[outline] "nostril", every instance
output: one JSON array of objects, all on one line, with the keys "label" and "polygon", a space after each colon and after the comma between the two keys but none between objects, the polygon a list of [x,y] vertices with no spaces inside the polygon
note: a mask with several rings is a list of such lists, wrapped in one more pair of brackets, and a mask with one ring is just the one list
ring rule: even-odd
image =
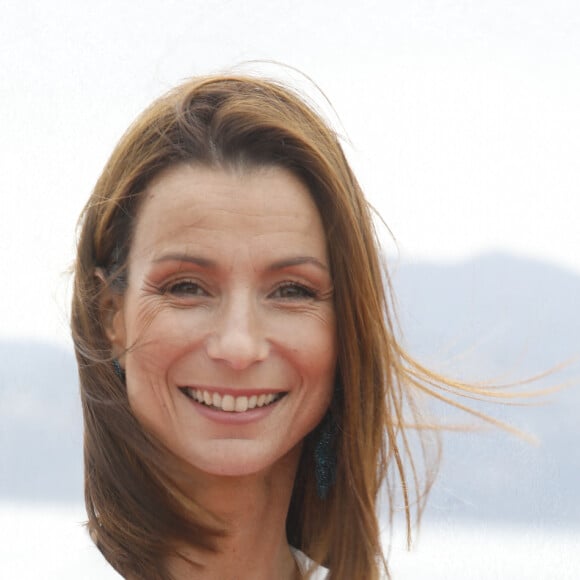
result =
[{"label": "nostril", "polygon": [[236,370],[240,370],[265,359],[268,353],[268,346],[267,341],[263,338],[251,334],[239,331],[224,333],[215,333],[208,338],[206,349],[208,355],[211,359],[224,362]]}]

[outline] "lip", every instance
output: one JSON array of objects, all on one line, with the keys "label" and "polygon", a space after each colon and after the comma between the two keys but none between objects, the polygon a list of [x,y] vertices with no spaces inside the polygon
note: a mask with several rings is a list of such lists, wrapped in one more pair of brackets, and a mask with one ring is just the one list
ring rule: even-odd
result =
[{"label": "lip", "polygon": [[193,407],[199,414],[213,422],[228,425],[244,425],[262,420],[273,412],[286,395],[267,405],[242,412],[232,412],[214,408],[201,403],[196,400],[191,398],[185,393],[183,389],[188,388],[193,388],[205,390],[223,395],[231,394],[233,396],[248,396],[266,394],[287,393],[287,391],[278,390],[268,391],[254,389],[248,390],[221,388],[210,388],[197,386],[193,386],[189,386],[178,388],[184,397]]}]

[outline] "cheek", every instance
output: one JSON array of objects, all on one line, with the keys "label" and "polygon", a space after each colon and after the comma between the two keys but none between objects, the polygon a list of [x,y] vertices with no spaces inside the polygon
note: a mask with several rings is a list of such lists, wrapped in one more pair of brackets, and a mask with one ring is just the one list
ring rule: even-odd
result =
[{"label": "cheek", "polygon": [[323,386],[327,385],[330,389],[334,382],[337,357],[337,344],[334,317],[316,317],[303,319],[299,324],[286,326],[285,331],[288,343],[294,355],[304,374],[313,381],[319,383]]},{"label": "cheek", "polygon": [[143,312],[133,318],[133,324],[128,327],[128,350],[124,360],[127,380],[127,390],[130,404],[136,415],[151,414],[155,408],[162,412],[172,412],[171,394],[168,389],[170,373],[177,360],[196,346],[197,336],[191,330],[192,324],[185,324],[186,315],[182,312],[157,312],[154,316],[149,316],[147,312]]},{"label": "cheek", "polygon": [[128,347],[129,356],[137,366],[150,372],[158,372],[168,368],[169,364],[180,356],[183,351],[196,345],[196,343],[202,340],[203,333],[201,329],[204,325],[200,317],[191,311],[176,309],[156,309],[145,304],[133,313],[128,312],[127,320],[132,321],[132,324],[127,323]]},{"label": "cheek", "polygon": [[171,407],[166,384],[167,355],[153,344],[138,345],[126,356],[126,381],[129,403],[135,415],[144,422],[150,423],[153,416],[165,416]]}]

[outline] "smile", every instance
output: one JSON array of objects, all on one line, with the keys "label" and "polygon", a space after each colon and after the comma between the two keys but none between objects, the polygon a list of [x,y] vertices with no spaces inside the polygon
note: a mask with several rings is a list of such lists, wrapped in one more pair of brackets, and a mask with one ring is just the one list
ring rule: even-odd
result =
[{"label": "smile", "polygon": [[186,396],[195,401],[208,407],[231,413],[242,413],[257,408],[265,407],[274,403],[284,397],[286,393],[274,393],[246,396],[234,396],[230,394],[221,395],[215,392],[187,387],[181,387],[180,389]]}]

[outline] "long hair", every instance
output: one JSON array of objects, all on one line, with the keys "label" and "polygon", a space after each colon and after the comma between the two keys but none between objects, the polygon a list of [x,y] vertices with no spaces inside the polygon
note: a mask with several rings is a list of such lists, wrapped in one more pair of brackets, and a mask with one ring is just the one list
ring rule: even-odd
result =
[{"label": "long hair", "polygon": [[112,291],[124,293],[126,264],[137,214],[148,182],[164,168],[186,161],[214,168],[280,166],[298,176],[307,186],[320,213],[326,236],[334,287],[338,347],[337,378],[329,414],[336,427],[336,480],[326,500],[317,497],[313,455],[316,430],[305,439],[287,519],[288,542],[328,568],[333,580],[376,580],[388,569],[382,550],[377,505],[381,488],[387,480],[393,510],[397,490],[409,524],[413,504],[419,512],[431,479],[419,475],[404,421],[418,422],[413,392],[426,381],[437,386],[439,378],[412,362],[396,340],[388,279],[382,265],[370,208],[346,160],[337,135],[298,94],[276,82],[247,76],[213,76],[189,80],[152,104],[127,131],[113,152],[81,216],[72,311],[72,331],[79,368],[84,419],[85,492],[89,530],[106,559],[123,575],[154,579],[168,578],[165,563],[177,544],[190,543],[209,550],[216,550],[216,537],[223,533],[218,521],[195,504],[195,498],[184,497],[173,480],[167,451],[140,425],[131,412],[123,382],[111,365],[111,348],[104,331],[103,282]]}]

